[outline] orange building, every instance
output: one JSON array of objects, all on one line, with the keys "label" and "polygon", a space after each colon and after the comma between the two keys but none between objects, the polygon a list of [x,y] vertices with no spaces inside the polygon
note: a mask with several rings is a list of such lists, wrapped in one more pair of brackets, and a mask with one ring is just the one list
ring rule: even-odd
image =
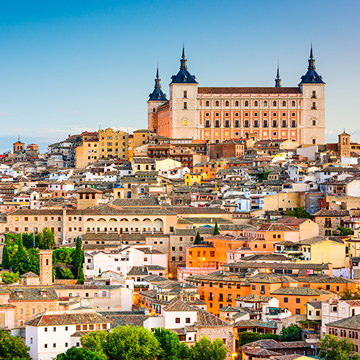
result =
[{"label": "orange building", "polygon": [[306,313],[305,304],[311,301],[325,301],[333,297],[337,293],[346,288],[353,288],[357,285],[350,280],[340,278],[321,275],[312,275],[300,278],[283,275],[261,273],[251,277],[225,271],[219,271],[205,275],[193,275],[185,279],[192,284],[197,284],[199,288],[200,298],[206,302],[208,310],[215,315],[219,315],[219,309],[228,306],[236,306],[235,299],[250,294],[274,297],[279,300],[279,307],[288,309],[293,315]]},{"label": "orange building", "polygon": [[195,245],[186,249],[186,268],[217,269],[222,265],[227,263],[227,252],[242,246],[246,240],[242,237],[229,234],[224,235],[215,235],[206,239],[206,244]]},{"label": "orange building", "polygon": [[217,272],[205,275],[194,275],[186,279],[193,284],[197,284],[199,288],[200,299],[206,302],[207,307],[207,311],[215,315],[219,316],[219,309],[228,306],[236,307],[236,303],[235,299],[246,295],[250,294],[250,287],[247,281],[243,278],[241,278],[236,274],[224,271],[217,271]]}]

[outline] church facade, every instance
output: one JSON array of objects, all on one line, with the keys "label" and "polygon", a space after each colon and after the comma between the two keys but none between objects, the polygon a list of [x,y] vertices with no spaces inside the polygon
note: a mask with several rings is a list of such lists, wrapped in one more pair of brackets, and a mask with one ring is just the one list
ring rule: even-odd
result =
[{"label": "church facade", "polygon": [[148,129],[153,130],[156,134],[172,138],[186,138],[198,140],[207,140],[211,143],[217,143],[229,140],[235,140],[255,136],[259,140],[289,139],[304,144],[325,144],[325,83],[315,69],[315,59],[311,48],[307,71],[297,87],[282,87],[278,68],[274,87],[200,87],[194,76],[188,70],[184,48],[181,59],[179,72],[173,76],[170,85],[170,96],[168,100],[161,88],[159,73],[157,70],[154,91],[149,95],[148,106]]}]

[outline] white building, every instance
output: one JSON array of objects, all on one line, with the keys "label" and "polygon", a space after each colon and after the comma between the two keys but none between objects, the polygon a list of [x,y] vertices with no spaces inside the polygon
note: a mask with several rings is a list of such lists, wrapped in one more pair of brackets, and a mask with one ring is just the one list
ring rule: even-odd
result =
[{"label": "white building", "polygon": [[341,300],[334,298],[327,301],[322,302],[321,311],[321,335],[324,335],[326,332],[326,324],[335,321],[339,320],[360,314],[360,300]]},{"label": "white building", "polygon": [[80,339],[81,335],[89,331],[105,330],[110,329],[110,321],[105,317],[99,314],[94,310],[85,309],[87,310],[75,310],[63,312],[46,312],[36,317],[25,325],[26,335],[26,339],[25,343],[30,349],[30,355],[33,360],[49,360],[66,351],[73,346],[81,347]]},{"label": "white building", "polygon": [[157,265],[166,269],[168,265],[168,254],[165,254],[157,250],[153,250],[151,246],[140,245],[138,246],[129,246],[113,251],[101,251],[85,252],[85,277],[90,277],[97,276],[100,272],[111,271],[119,273],[122,276],[126,277],[132,267],[139,267],[153,265]]}]

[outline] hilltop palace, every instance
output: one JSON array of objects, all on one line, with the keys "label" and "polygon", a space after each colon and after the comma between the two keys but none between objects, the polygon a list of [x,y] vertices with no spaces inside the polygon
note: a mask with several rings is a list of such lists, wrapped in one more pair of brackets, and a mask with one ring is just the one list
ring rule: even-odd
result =
[{"label": "hilltop palace", "polygon": [[315,59],[311,48],[307,71],[297,87],[282,87],[278,68],[274,87],[200,87],[194,76],[188,70],[184,48],[181,59],[179,72],[173,76],[170,85],[170,99],[168,100],[161,88],[159,71],[157,71],[154,90],[149,96],[148,105],[148,129],[155,131],[158,135],[173,138],[190,138],[200,140],[207,140],[211,143],[217,143],[229,140],[235,140],[252,136],[256,136],[258,140],[275,139],[288,139],[304,144],[325,144],[325,83],[315,69]]}]

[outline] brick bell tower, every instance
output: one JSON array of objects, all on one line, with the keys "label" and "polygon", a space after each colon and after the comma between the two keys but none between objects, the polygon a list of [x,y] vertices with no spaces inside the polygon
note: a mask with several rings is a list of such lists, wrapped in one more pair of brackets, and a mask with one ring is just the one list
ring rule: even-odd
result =
[{"label": "brick bell tower", "polygon": [[39,254],[40,260],[40,285],[52,285],[53,281],[51,280],[53,279],[52,272],[52,250],[40,250]]}]

